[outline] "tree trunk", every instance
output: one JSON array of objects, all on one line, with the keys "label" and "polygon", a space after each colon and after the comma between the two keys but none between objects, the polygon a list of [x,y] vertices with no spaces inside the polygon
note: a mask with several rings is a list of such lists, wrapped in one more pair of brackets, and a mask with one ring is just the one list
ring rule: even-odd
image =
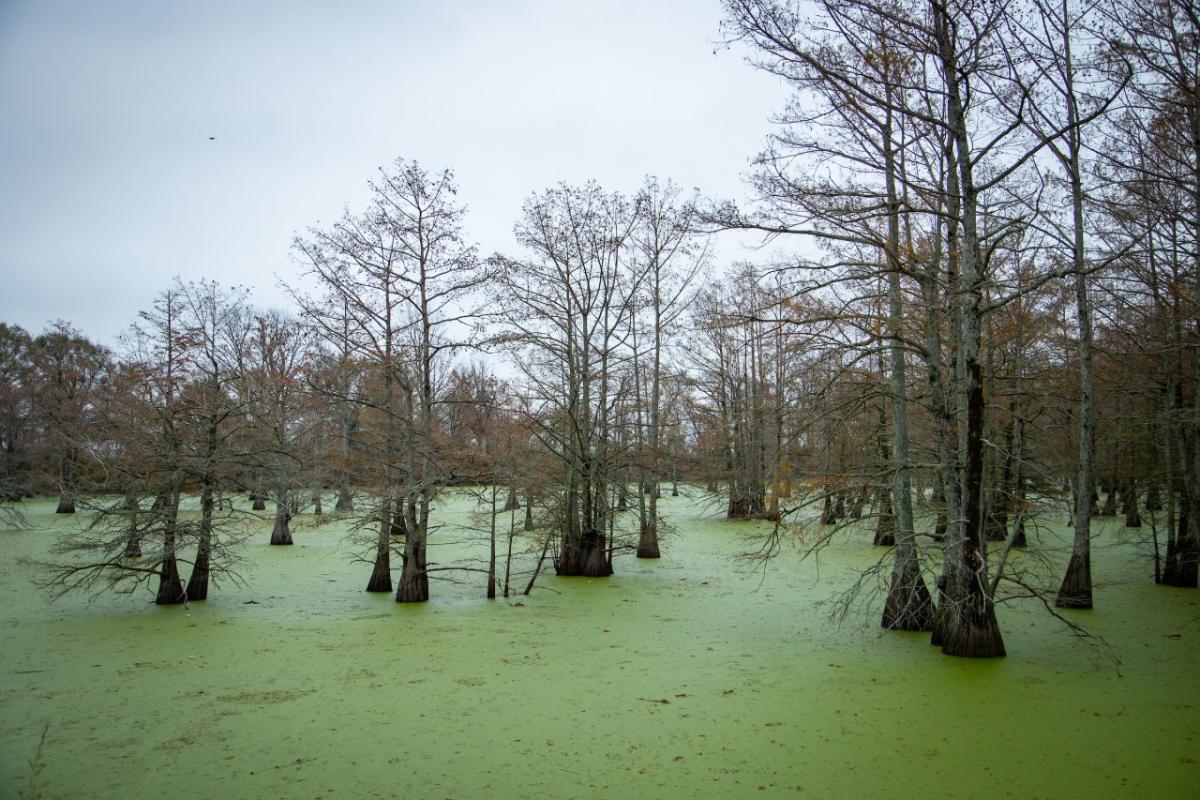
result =
[{"label": "tree trunk", "polygon": [[270,541],[270,545],[293,545],[293,540],[289,526],[291,514],[286,506],[277,506],[274,521],[273,530]]},{"label": "tree trunk", "polygon": [[[187,600],[192,601],[206,600],[210,578],[214,507],[215,503],[214,488],[210,477],[206,476],[205,482],[201,493],[201,516],[196,559],[186,588]],[[210,431],[213,438],[211,442],[215,451],[215,431]]]},{"label": "tree trunk", "polygon": [[375,558],[372,573],[366,588],[366,592],[392,592],[392,586],[390,567],[390,535],[392,524],[392,501],[385,501],[382,505],[379,517],[379,532],[377,537]]},{"label": "tree trunk", "polygon": [[155,603],[160,605],[180,604],[186,602],[187,596],[178,569],[176,557],[176,524],[178,509],[178,491],[164,497],[162,514],[164,515],[164,533],[162,561],[159,568],[159,583]]},{"label": "tree trunk", "polygon": [[427,510],[411,502],[406,505],[408,534],[405,538],[405,543],[402,570],[396,593],[396,602],[424,602],[429,600],[429,583],[427,569],[426,550]]},{"label": "tree trunk", "polygon": [[607,558],[605,534],[589,530],[576,537],[564,538],[560,545],[560,549],[555,562],[556,575],[564,576],[605,577],[612,574],[611,566]]},{"label": "tree trunk", "polygon": [[834,512],[832,497],[829,493],[825,493],[823,501],[823,507],[820,519],[820,525],[832,525],[836,523],[837,519]]},{"label": "tree trunk", "polygon": [[275,514],[273,530],[270,541],[270,545],[293,545],[293,540],[289,525],[292,514],[288,502],[288,481],[283,467],[277,466],[275,473]]},{"label": "tree trunk", "polygon": [[494,480],[490,490],[489,523],[489,553],[486,595],[488,599],[494,599],[496,595],[497,575],[497,549],[496,545],[497,527],[496,523],[497,517],[497,491]]},{"label": "tree trunk", "polygon": [[942,615],[943,653],[963,657],[999,657],[1005,654],[987,578],[986,540],[983,534],[982,507],[984,397],[979,356],[981,336],[983,268],[978,235],[977,189],[973,181],[972,157],[963,102],[963,80],[957,59],[957,40],[952,32],[957,22],[949,19],[947,8],[935,5],[933,12],[942,74],[946,85],[947,128],[955,157],[949,194],[955,204],[954,212],[961,212],[962,240],[959,249],[957,393],[961,463],[960,496],[962,505],[961,524],[954,532],[957,539],[947,556],[958,560],[957,568],[948,577],[946,591],[952,613]]}]

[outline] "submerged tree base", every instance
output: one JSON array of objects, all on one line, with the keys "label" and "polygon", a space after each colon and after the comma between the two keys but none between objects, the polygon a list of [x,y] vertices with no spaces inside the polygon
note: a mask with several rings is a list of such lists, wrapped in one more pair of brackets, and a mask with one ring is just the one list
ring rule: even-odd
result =
[{"label": "submerged tree base", "polygon": [[603,537],[591,536],[582,541],[563,541],[560,545],[560,551],[554,562],[556,574],[560,576],[605,577],[613,574],[611,562],[608,560]]},{"label": "submerged tree base", "polygon": [[155,602],[158,605],[182,604],[188,599],[180,576],[175,558],[172,556],[165,559],[160,568],[160,580]]},{"label": "submerged tree base", "polygon": [[1073,552],[1065,575],[1056,599],[1056,606],[1062,608],[1089,609],[1093,608],[1092,591],[1092,583],[1090,571],[1090,558],[1086,555],[1082,555]]},{"label": "submerged tree base", "polygon": [[727,519],[765,519],[768,513],[764,497],[755,498],[730,498],[727,513]]},{"label": "submerged tree base", "polygon": [[942,619],[944,639],[941,650],[947,655],[968,658],[995,658],[1007,656],[992,603],[985,601],[981,603],[969,603],[959,614],[947,613]]},{"label": "submerged tree base", "polygon": [[661,556],[656,529],[646,526],[641,529],[636,554],[637,558],[654,559],[660,558]]},{"label": "submerged tree base", "polygon": [[385,550],[378,553],[370,579],[365,591],[370,592],[391,592],[393,588],[390,573],[390,559],[388,554]]},{"label": "submerged tree base", "polygon": [[935,611],[931,596],[919,572],[911,571],[898,581],[894,579],[886,599],[881,624],[885,629],[901,631],[920,632],[932,631],[934,627]]},{"label": "submerged tree base", "polygon": [[209,586],[210,571],[209,562],[207,556],[198,557],[194,566],[186,588],[186,596],[188,601],[199,601],[206,600]]},{"label": "submerged tree base", "polygon": [[1023,548],[1028,546],[1025,528],[1025,524],[1022,518],[1016,525],[1013,535],[1012,543],[1012,547]]},{"label": "submerged tree base", "polygon": [[291,545],[294,543],[289,527],[288,522],[286,518],[277,518],[275,522],[270,541],[270,545]]},{"label": "submerged tree base", "polygon": [[407,569],[402,571],[395,598],[397,603],[427,602],[429,598],[429,587],[427,577],[413,570],[411,575]]}]

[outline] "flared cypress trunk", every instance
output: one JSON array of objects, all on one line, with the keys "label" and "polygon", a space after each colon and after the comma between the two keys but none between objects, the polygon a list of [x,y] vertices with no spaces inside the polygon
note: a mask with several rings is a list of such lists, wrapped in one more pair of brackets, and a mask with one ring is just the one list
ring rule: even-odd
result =
[{"label": "flared cypress trunk", "polygon": [[155,602],[158,605],[180,604],[186,601],[187,596],[178,569],[176,558],[172,551],[170,556],[164,558],[160,568],[160,580]]},{"label": "flared cypress trunk", "polygon": [[651,476],[648,487],[653,490],[648,493],[648,497],[643,499],[643,510],[640,527],[638,544],[636,554],[637,558],[656,559],[661,557],[657,532],[658,510],[657,502],[660,496],[657,490],[658,484],[657,476]]},{"label": "flared cypress trunk", "polygon": [[1018,520],[1014,529],[1012,547],[1027,547],[1027,541],[1024,516],[1022,515]]},{"label": "flared cypress trunk", "polygon": [[[968,599],[957,612],[946,615],[944,640],[942,648],[945,654],[959,657],[980,658],[1004,657],[1006,653],[991,598],[986,596],[986,590],[980,587],[968,588]],[[977,584],[974,574],[970,583]]]},{"label": "flared cypress trunk", "polygon": [[730,482],[730,491],[727,518],[732,519],[755,519],[765,516],[766,508],[765,488],[759,481],[750,481],[743,483],[735,480]]},{"label": "flared cypress trunk", "polygon": [[323,516],[322,496],[319,489],[314,491],[311,497],[311,501],[313,508],[313,512],[314,516]]},{"label": "flared cypress trunk", "polygon": [[197,554],[186,589],[187,599],[191,601],[206,600],[209,586],[213,530],[214,490],[210,482],[205,484],[201,496],[201,516]]},{"label": "flared cypress trunk", "polygon": [[1063,608],[1092,609],[1092,590],[1090,566],[1090,549],[1082,551],[1073,548],[1070,560],[1056,599],[1056,605]]},{"label": "flared cypress trunk", "polygon": [[520,504],[515,486],[510,486],[508,489],[507,500],[504,509],[506,511],[513,511],[520,508]]},{"label": "flared cypress trunk", "polygon": [[354,512],[354,504],[353,497],[348,487],[343,486],[339,489],[338,498],[335,504],[335,512],[340,513]]},{"label": "flared cypress trunk", "polygon": [[72,514],[76,513],[76,507],[73,493],[65,489],[60,494],[59,500],[55,514]]},{"label": "flared cypress trunk", "polygon": [[608,561],[605,535],[591,530],[576,537],[565,538],[560,544],[560,549],[554,563],[556,574],[563,576],[606,577],[612,574],[611,562]]},{"label": "flared cypress trunk", "polygon": [[392,587],[390,568],[390,534],[392,523],[391,502],[384,502],[380,513],[379,526],[373,570],[366,588],[366,592],[392,592]]},{"label": "flared cypress trunk", "polygon": [[636,554],[638,558],[646,558],[651,559],[660,558],[660,553],[655,520],[649,517],[645,523],[641,527]]},{"label": "flared cypress trunk", "polygon": [[176,557],[176,536],[177,496],[165,499],[163,511],[165,517],[162,561],[159,568],[160,578],[155,603],[159,605],[181,604],[186,601],[187,597],[178,569]]},{"label": "flared cypress trunk", "polygon": [[533,504],[532,490],[527,487],[525,494],[525,511],[524,530],[529,531],[534,529]]},{"label": "flared cypress trunk", "polygon": [[201,542],[198,548],[197,555],[186,589],[187,599],[191,601],[197,601],[206,600],[209,585],[211,553],[211,542]]},{"label": "flared cypress trunk", "polygon": [[404,560],[396,595],[396,602],[424,602],[429,600],[429,586],[427,570],[425,537],[412,529],[418,526],[409,524],[410,532],[405,541]]},{"label": "flared cypress trunk", "polygon": [[958,251],[956,387],[958,432],[960,524],[952,528],[946,559],[955,562],[947,572],[947,610],[942,615],[943,653],[960,657],[998,657],[1006,655],[989,590],[982,504],[984,400],[980,354],[982,311],[982,289],[985,279],[978,227],[978,189],[974,183],[973,160],[964,104],[965,78],[958,62],[956,26],[947,8],[935,5],[932,10],[942,76],[945,83],[946,117],[952,161],[947,188],[955,213],[960,212],[961,240],[949,249]]},{"label": "flared cypress trunk", "polygon": [[836,523],[837,519],[834,512],[833,501],[831,495],[827,493],[824,497],[822,512],[820,518],[820,525],[831,525]]},{"label": "flared cypress trunk", "polygon": [[[591,578],[600,578],[612,575],[612,562],[608,557],[607,541],[604,522],[605,516],[604,493],[597,491],[583,482],[583,486],[569,486],[565,496],[565,512],[559,537],[558,552],[554,557],[554,572],[561,576],[579,576]],[[589,475],[585,467],[580,474]]]},{"label": "flared cypress trunk", "polygon": [[739,497],[730,499],[727,516],[730,519],[756,519],[766,515],[765,497]]},{"label": "flared cypress trunk", "polygon": [[273,531],[270,541],[270,545],[293,545],[293,539],[289,526],[291,514],[286,507],[277,506],[274,521]]},{"label": "flared cypress trunk", "polygon": [[290,529],[291,509],[289,505],[287,472],[284,467],[277,464],[273,477],[275,500],[275,513],[273,530],[270,542],[271,545],[290,545],[294,543]]},{"label": "flared cypress trunk", "polygon": [[[896,567],[893,571],[883,613],[881,624],[885,629],[917,632],[932,631],[934,624],[934,604],[919,569],[914,548],[912,553],[896,554]],[[911,541],[905,546],[912,547]]]}]

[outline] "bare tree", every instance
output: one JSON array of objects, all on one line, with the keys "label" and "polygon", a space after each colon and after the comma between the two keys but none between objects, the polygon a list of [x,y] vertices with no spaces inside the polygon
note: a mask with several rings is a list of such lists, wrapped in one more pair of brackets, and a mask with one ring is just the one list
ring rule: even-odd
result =
[{"label": "bare tree", "polygon": [[326,339],[354,354],[374,377],[373,389],[341,400],[356,403],[380,418],[375,441],[370,444],[379,501],[370,512],[375,524],[374,567],[367,591],[391,591],[390,553],[392,529],[402,519],[404,533],[403,568],[396,592],[397,602],[427,601],[429,595],[426,551],[430,505],[446,478],[434,441],[438,402],[438,372],[449,353],[467,343],[465,329],[477,315],[467,296],[485,280],[473,247],[464,242],[462,227],[465,209],[455,202],[456,185],[449,169],[431,176],[415,163],[399,159],[371,184],[371,207],[359,216],[348,213],[328,230],[311,229],[309,239],[296,241],[296,253],[326,295],[321,301],[302,300],[306,313]]},{"label": "bare tree", "polygon": [[308,432],[303,413],[306,379],[313,357],[309,330],[281,312],[267,312],[256,315],[251,323],[241,368],[241,388],[251,420],[262,442],[261,459],[256,459],[269,473],[275,507],[273,527],[270,542],[273,546],[293,544],[289,521],[299,504],[296,494],[302,490],[302,466],[309,455],[307,443]]},{"label": "bare tree", "polygon": [[110,356],[106,348],[92,343],[65,322],[57,321],[49,330],[33,339],[29,351],[35,389],[32,400],[34,411],[45,433],[45,440],[50,450],[50,469],[60,497],[55,513],[64,514],[75,513],[78,476],[80,443],[88,426],[95,396],[109,369]]},{"label": "bare tree", "polygon": [[[679,190],[671,183],[649,177],[635,201],[637,220],[632,236],[639,263],[634,267],[645,272],[641,280],[642,294],[638,305],[644,308],[651,339],[648,356],[647,402],[643,404],[643,423],[638,425],[645,451],[640,460],[644,477],[641,482],[650,489],[639,493],[640,528],[637,557],[656,558],[660,555],[658,536],[658,498],[663,469],[663,420],[664,354],[670,332],[689,305],[691,284],[704,265],[707,251],[697,243],[694,225],[694,208],[679,204]],[[639,359],[635,356],[635,369],[640,370]]]},{"label": "bare tree", "polygon": [[514,233],[530,255],[527,259],[495,258],[505,300],[506,341],[517,351],[516,362],[532,400],[531,421],[541,442],[556,460],[544,484],[555,487],[554,517],[559,541],[554,565],[559,575],[606,576],[612,574],[613,491],[620,461],[615,449],[618,439],[616,406],[623,387],[616,374],[629,355],[627,343],[637,283],[628,270],[632,231],[637,221],[627,200],[590,183],[582,187],[560,186],[529,198]]}]

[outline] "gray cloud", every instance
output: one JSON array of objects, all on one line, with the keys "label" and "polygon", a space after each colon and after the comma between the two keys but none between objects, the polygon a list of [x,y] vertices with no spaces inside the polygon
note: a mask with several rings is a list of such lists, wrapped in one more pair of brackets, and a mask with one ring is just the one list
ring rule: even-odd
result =
[{"label": "gray cloud", "polygon": [[469,233],[484,251],[511,249],[510,229],[526,195],[558,182],[594,179],[613,189],[633,190],[649,172],[716,194],[737,196],[748,157],[758,149],[770,111],[784,100],[779,84],[744,65],[736,53],[713,53],[720,15],[717,2],[540,2],[380,3],[9,2],[0,16],[0,105],[7,121],[0,128],[0,270],[4,278],[0,318],[38,331],[47,320],[64,317],[99,339],[112,339],[174,274],[250,285],[263,304],[284,304],[273,277],[292,273],[288,252],[292,234],[360,203],[374,168],[400,156],[455,169],[470,210]]}]

